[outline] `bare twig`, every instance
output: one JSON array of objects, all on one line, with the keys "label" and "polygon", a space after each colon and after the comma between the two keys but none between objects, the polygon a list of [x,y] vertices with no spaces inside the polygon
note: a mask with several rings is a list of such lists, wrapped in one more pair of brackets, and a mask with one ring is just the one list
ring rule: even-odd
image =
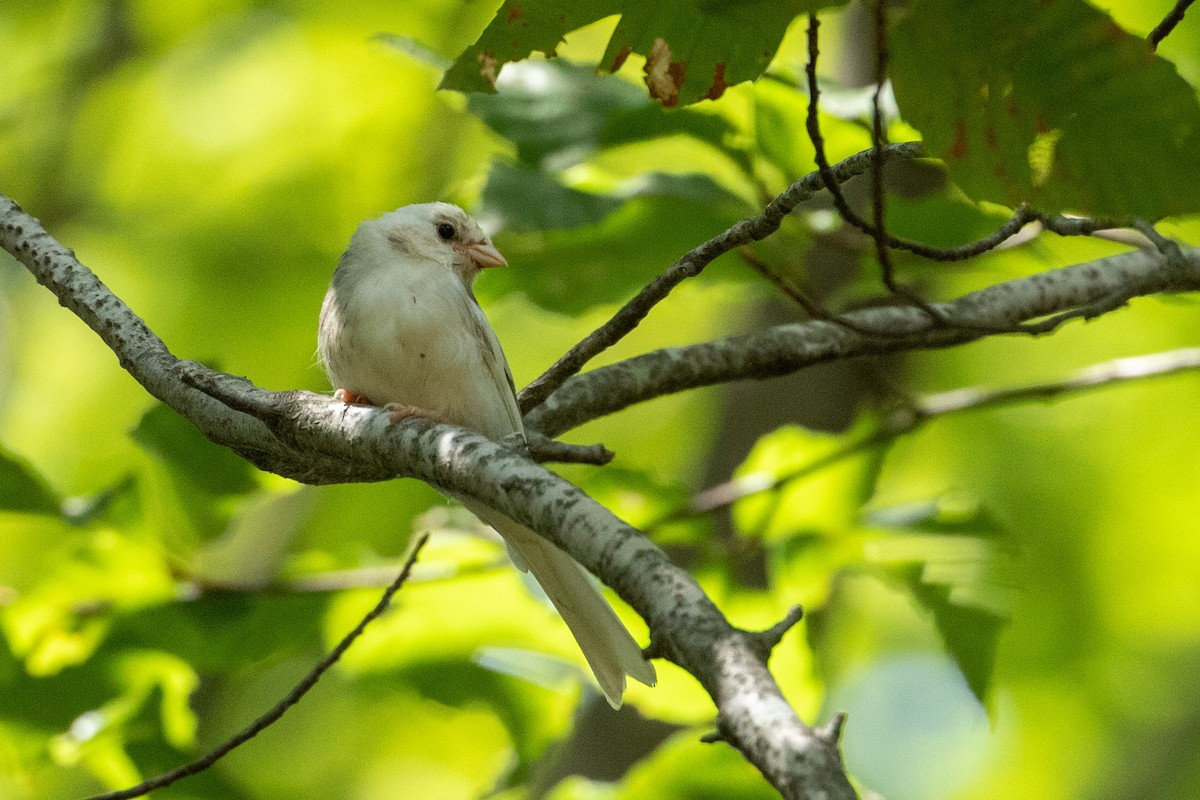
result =
[{"label": "bare twig", "polygon": [[277,721],[309,691],[313,688],[325,672],[336,663],[370,623],[384,613],[394,595],[406,581],[421,550],[428,540],[428,534],[422,534],[417,540],[400,573],[384,592],[376,606],[298,683],[275,706],[237,734],[200,759],[126,789],[93,796],[86,800],[123,800],[144,796],[155,790],[166,787],[181,779],[204,771],[230,752],[251,739]]},{"label": "bare twig", "polygon": [[1153,49],[1156,49],[1159,43],[1168,36],[1183,19],[1187,9],[1192,4],[1193,0],[1178,0],[1175,5],[1158,25],[1152,30],[1147,39]]},{"label": "bare twig", "polygon": [[[882,150],[884,142],[884,120],[881,105],[881,98],[886,82],[888,54],[887,43],[885,0],[875,0],[873,24],[876,56],[875,69],[875,89],[872,95],[872,123],[871,127],[873,160],[871,173],[873,200],[873,239],[884,285],[894,294],[901,296],[919,306],[934,319],[939,318],[923,299],[907,288],[897,284],[887,238],[885,218],[886,214]],[[815,25],[811,28],[813,37],[810,61],[815,81],[816,31]],[[810,101],[810,117],[814,116],[815,96]]]},{"label": "bare twig", "polygon": [[532,459],[539,463],[575,463],[602,466],[612,461],[614,453],[599,443],[591,445],[572,444],[548,438],[535,431],[531,431],[526,434],[529,453]]}]

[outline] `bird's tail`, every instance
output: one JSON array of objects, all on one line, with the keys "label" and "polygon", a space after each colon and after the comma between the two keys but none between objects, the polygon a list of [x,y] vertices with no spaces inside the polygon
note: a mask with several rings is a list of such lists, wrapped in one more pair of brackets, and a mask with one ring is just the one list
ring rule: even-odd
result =
[{"label": "bird's tail", "polygon": [[541,586],[571,631],[593,672],[605,697],[614,708],[620,708],[627,675],[647,685],[655,685],[656,675],[653,665],[644,658],[640,648],[580,565],[564,552],[531,530],[500,513],[468,498],[458,498],[474,513],[497,530],[508,544],[510,554],[518,567],[531,573]]}]

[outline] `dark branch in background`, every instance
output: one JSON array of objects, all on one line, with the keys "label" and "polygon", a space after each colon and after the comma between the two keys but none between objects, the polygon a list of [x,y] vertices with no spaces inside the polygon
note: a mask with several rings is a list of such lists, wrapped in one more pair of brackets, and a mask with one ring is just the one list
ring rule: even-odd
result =
[{"label": "dark branch in background", "polygon": [[774,284],[776,288],[799,305],[810,317],[838,325],[865,336],[887,336],[888,332],[876,332],[856,325],[843,317],[832,314],[781,275],[773,270],[748,247],[740,247],[739,254],[745,263]]},{"label": "dark branch in background", "polygon": [[270,710],[234,736],[200,759],[126,789],[93,796],[86,800],[124,800],[144,796],[155,790],[167,787],[179,780],[206,770],[230,752],[246,742],[277,721],[309,691],[313,688],[322,676],[346,651],[362,633],[366,626],[383,614],[395,594],[407,580],[421,550],[429,539],[428,534],[422,534],[417,540],[400,573],[384,592],[376,606],[284,697]]},{"label": "dark branch in background", "polygon": [[[875,0],[873,22],[876,57],[875,68],[875,89],[872,96],[872,168],[871,172],[873,201],[872,207],[874,224],[873,239],[884,285],[894,294],[903,297],[921,308],[934,319],[938,318],[936,314],[920,296],[906,287],[897,284],[887,238],[885,219],[886,212],[882,150],[884,143],[884,121],[880,100],[886,84],[888,56],[885,0]],[[810,55],[811,78],[815,87],[816,53],[816,18],[814,14],[810,19]],[[808,118],[815,120],[817,116],[817,97],[815,93],[810,98]]]},{"label": "dark branch in background", "polygon": [[1192,4],[1193,0],[1179,0],[1164,18],[1151,32],[1148,37],[1148,41],[1153,49],[1156,49],[1159,43],[1168,36],[1183,19],[1187,8]]},{"label": "dark branch in background", "polygon": [[1081,370],[1061,380],[997,389],[978,387],[960,389],[914,398],[902,408],[882,420],[876,429],[785,474],[769,477],[750,475],[728,481],[697,493],[685,507],[676,510],[648,527],[648,531],[673,521],[711,513],[752,495],[779,490],[788,484],[805,478],[861,453],[891,444],[895,439],[913,432],[931,421],[956,414],[1041,401],[1046,402],[1093,390],[1114,387],[1131,382],[1200,370],[1200,348],[1186,348],[1159,353],[1123,358],[1097,364]]},{"label": "dark branch in background", "polygon": [[[519,396],[522,413],[528,414],[589,361],[632,331],[646,316],[655,305],[665,299],[678,284],[697,275],[717,257],[747,243],[761,240],[778,230],[787,214],[827,185],[827,180],[844,181],[867,170],[874,157],[870,151],[863,151],[820,173],[812,173],[797,181],[768,204],[761,214],[741,221],[722,233],[688,252],[666,271],[652,281],[618,311],[610,320],[577,344],[545,372],[522,390]],[[920,154],[920,143],[911,142],[884,148],[885,157],[915,158]]]}]

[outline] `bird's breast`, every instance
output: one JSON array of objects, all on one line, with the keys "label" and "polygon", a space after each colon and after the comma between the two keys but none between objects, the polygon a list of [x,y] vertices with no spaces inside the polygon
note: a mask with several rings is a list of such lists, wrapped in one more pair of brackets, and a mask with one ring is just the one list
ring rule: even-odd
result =
[{"label": "bird's breast", "polygon": [[393,403],[415,406],[497,439],[513,431],[511,424],[496,410],[506,407],[489,375],[471,314],[473,300],[453,274],[447,282],[420,275],[403,281],[384,273],[348,287],[333,287],[324,315],[337,315],[330,326],[338,329],[331,346],[326,342],[322,354],[334,385],[365,397],[377,405]]}]

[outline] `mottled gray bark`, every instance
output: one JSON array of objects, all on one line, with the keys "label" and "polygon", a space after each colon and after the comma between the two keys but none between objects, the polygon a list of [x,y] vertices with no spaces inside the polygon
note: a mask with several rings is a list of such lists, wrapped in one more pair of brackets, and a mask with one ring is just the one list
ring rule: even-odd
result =
[{"label": "mottled gray bark", "polygon": [[[1005,332],[1029,336],[1013,326],[1060,314],[1060,321],[1109,313],[1130,298],[1157,293],[1200,290],[1200,249],[1183,247],[1181,262],[1173,264],[1157,250],[1139,250],[1007,281],[932,307],[945,316],[937,323],[921,309],[909,306],[867,309],[842,315],[853,327],[820,320],[777,326],[766,330],[693,345],[658,350],[574,376],[525,418],[527,427],[551,438],[591,420],[640,402],[688,389],[746,379],[762,379],[786,374],[817,363],[861,356],[946,347]],[[1031,328],[1033,333],[1049,333],[1057,324]]]}]

